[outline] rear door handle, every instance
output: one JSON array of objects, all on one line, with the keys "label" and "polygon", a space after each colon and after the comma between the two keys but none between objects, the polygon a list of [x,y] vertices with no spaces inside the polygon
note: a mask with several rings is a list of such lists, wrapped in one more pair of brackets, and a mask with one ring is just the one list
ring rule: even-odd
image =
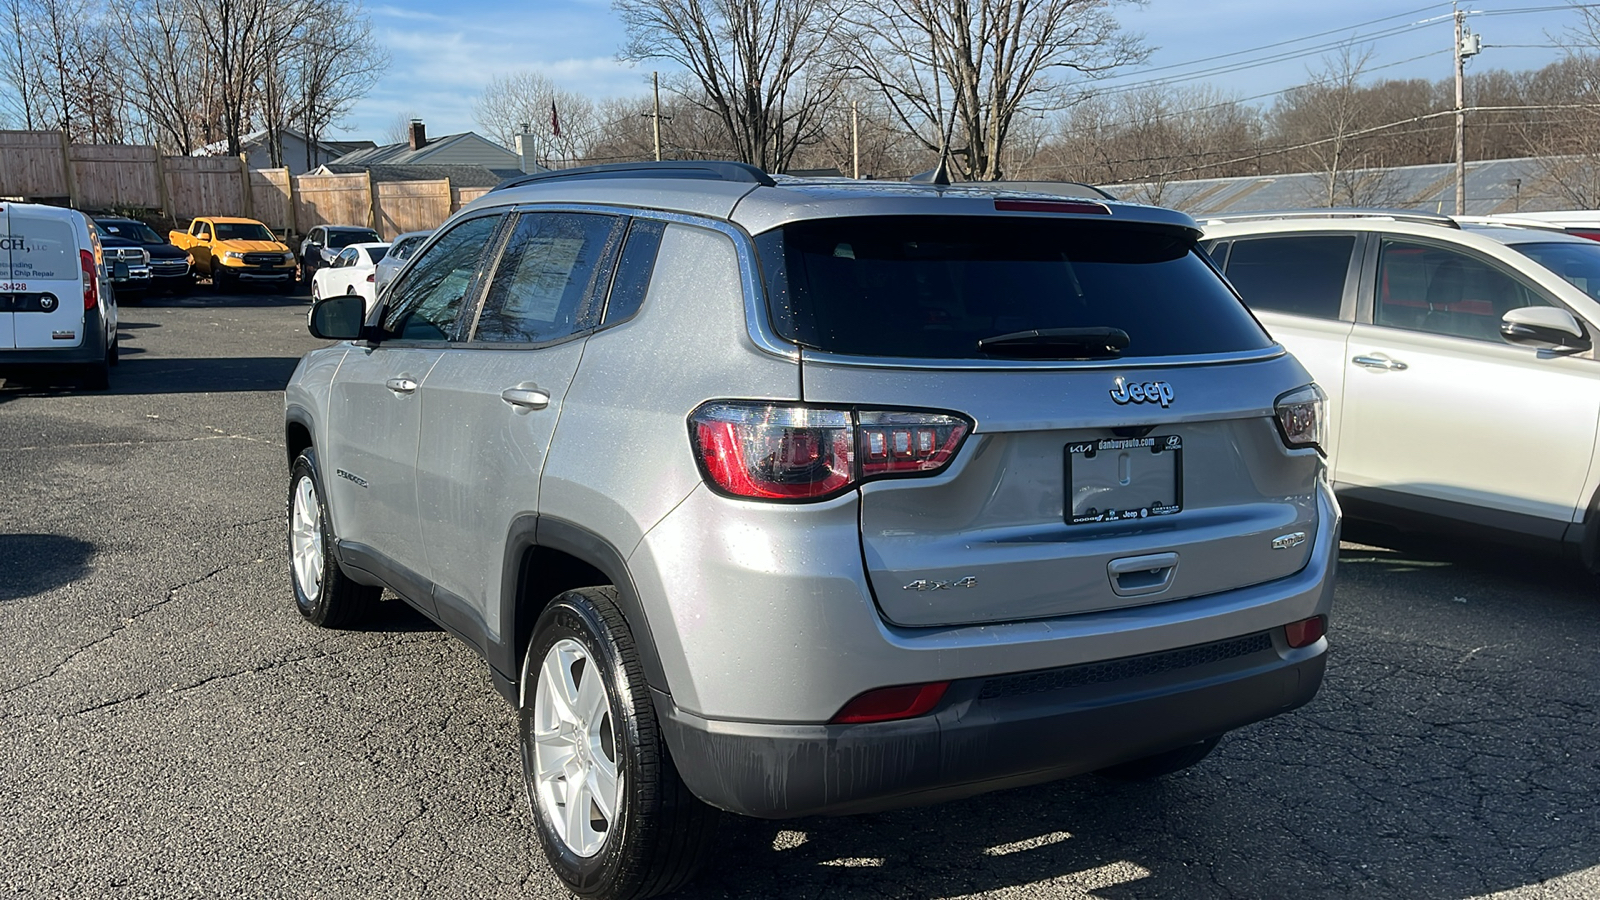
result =
[{"label": "rear door handle", "polygon": [[532,385],[519,385],[502,391],[501,396],[504,401],[520,410],[541,410],[547,408],[550,402],[549,394]]},{"label": "rear door handle", "polygon": [[1368,368],[1396,371],[1402,371],[1407,369],[1408,365],[1402,362],[1385,357],[1369,355],[1359,355],[1352,358],[1352,363]]},{"label": "rear door handle", "polygon": [[393,392],[397,394],[411,394],[418,388],[419,384],[414,380],[405,376],[401,376],[386,380],[386,387]]}]

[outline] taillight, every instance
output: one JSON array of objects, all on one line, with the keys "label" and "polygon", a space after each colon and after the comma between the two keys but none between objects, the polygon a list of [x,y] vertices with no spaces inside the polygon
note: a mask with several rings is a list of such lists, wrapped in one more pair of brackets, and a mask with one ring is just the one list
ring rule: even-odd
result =
[{"label": "taillight", "polygon": [[83,277],[84,291],[83,298],[85,310],[94,309],[97,303],[98,283],[98,269],[93,254],[88,250],[80,250],[80,260]]},{"label": "taillight", "polygon": [[1285,635],[1286,641],[1291,648],[1299,649],[1313,644],[1322,638],[1326,632],[1326,620],[1325,616],[1317,615],[1285,626]]},{"label": "taillight", "polygon": [[950,682],[936,682],[927,684],[902,686],[873,690],[859,695],[847,703],[830,721],[834,724],[849,724],[891,721],[921,716],[931,711],[940,701],[949,687]]},{"label": "taillight", "polygon": [[375,283],[375,272],[373,273],[369,273],[365,280],[369,283]]},{"label": "taillight", "polygon": [[802,501],[834,497],[864,480],[934,474],[948,466],[971,428],[969,421],[956,415],[931,412],[838,409],[746,401],[716,401],[702,406],[690,416],[691,440],[704,477],[719,492],[739,498]]},{"label": "taillight", "polygon": [[1326,405],[1326,394],[1314,383],[1280,395],[1275,402],[1275,420],[1284,444],[1291,449],[1314,448],[1325,455]]}]

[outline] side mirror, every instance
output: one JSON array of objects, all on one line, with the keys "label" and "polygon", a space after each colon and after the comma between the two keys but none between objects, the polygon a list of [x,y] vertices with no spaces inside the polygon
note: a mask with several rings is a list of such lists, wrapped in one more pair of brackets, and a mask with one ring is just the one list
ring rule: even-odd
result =
[{"label": "side mirror", "polygon": [[354,340],[360,338],[367,310],[362,296],[346,294],[321,300],[313,305],[308,315],[308,329],[313,336],[325,340]]},{"label": "side mirror", "polygon": [[1511,343],[1536,349],[1566,352],[1575,352],[1590,349],[1592,342],[1583,326],[1573,314],[1566,310],[1553,307],[1525,307],[1508,311],[1503,315],[1500,331],[1505,340]]}]

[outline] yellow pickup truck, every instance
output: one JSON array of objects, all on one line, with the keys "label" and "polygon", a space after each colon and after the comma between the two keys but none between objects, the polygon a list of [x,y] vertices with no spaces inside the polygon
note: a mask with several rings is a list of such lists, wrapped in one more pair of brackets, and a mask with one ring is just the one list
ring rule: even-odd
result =
[{"label": "yellow pickup truck", "polygon": [[263,282],[289,284],[295,278],[297,271],[295,256],[286,245],[278,241],[265,225],[252,219],[233,217],[203,217],[193,219],[187,231],[174,230],[169,233],[170,242],[189,253],[196,275],[211,276],[213,287],[221,289],[243,282]]}]

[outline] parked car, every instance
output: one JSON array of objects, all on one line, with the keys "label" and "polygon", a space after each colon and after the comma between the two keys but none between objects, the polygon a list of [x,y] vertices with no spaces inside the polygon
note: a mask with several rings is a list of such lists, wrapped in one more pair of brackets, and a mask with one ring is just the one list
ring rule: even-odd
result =
[{"label": "parked car", "polygon": [[382,243],[382,238],[375,230],[362,226],[348,226],[326,225],[312,228],[300,245],[300,280],[309,285],[316,271],[331,264],[343,248],[356,243]]},{"label": "parked car", "polygon": [[320,300],[309,312],[312,334],[340,342],[306,355],[285,390],[291,580],[298,611],[314,624],[355,622],[388,587],[484,655],[497,689],[519,709],[521,752],[534,825],[553,870],[585,897],[643,897],[677,888],[715,853],[716,809],[765,818],[880,811],[1097,771],[1152,778],[1197,763],[1227,731],[1307,703],[1321,684],[1340,521],[1320,456],[1322,395],[1302,366],[1268,336],[1197,250],[1194,220],[1174,210],[959,185],[803,181],[732,163],[655,163],[575,169],[517,179],[479,198],[445,223],[371,311],[349,295]]},{"label": "parked car", "polygon": [[1472,222],[1558,230],[1595,241],[1600,241],[1600,211],[1588,210],[1565,210],[1557,211],[1523,212],[1477,217],[1458,217],[1463,223]]},{"label": "parked car", "polygon": [[1207,218],[1205,247],[1271,333],[1295,354],[1329,394],[1328,467],[1347,516],[1402,526],[1566,549],[1597,569],[1599,458],[1593,451],[1600,422],[1600,371],[1592,348],[1600,317],[1600,244],[1556,231],[1457,222],[1447,217],[1418,214],[1315,212]]},{"label": "parked car", "polygon": [[105,267],[105,256],[91,219],[79,211],[35,204],[0,202],[0,376],[49,383],[65,379],[91,390],[108,388],[110,367],[118,362],[118,307]]},{"label": "parked car", "polygon": [[295,257],[287,246],[278,240],[263,223],[251,219],[235,217],[205,217],[193,219],[188,230],[168,232],[172,243],[189,254],[196,273],[210,278],[215,289],[224,290],[240,283],[262,283],[286,285],[292,282],[295,274]]},{"label": "parked car", "polygon": [[[119,291],[132,289],[135,299],[147,289],[186,291],[193,286],[193,276],[188,253],[167,241],[148,225],[136,219],[114,216],[94,216],[93,220],[96,226],[112,272],[113,283]],[[116,266],[119,262],[125,264],[126,275]]]},{"label": "parked car", "polygon": [[371,309],[376,297],[375,272],[377,264],[385,258],[390,245],[385,243],[362,243],[348,246],[342,250],[330,266],[318,270],[313,278],[311,293],[313,302],[321,298],[344,294],[359,295],[364,299],[367,309]]},{"label": "parked car", "polygon": [[433,234],[432,230],[402,233],[392,241],[386,255],[377,264],[375,285],[376,293],[380,293],[402,269],[407,261],[419,251],[427,238]]}]

